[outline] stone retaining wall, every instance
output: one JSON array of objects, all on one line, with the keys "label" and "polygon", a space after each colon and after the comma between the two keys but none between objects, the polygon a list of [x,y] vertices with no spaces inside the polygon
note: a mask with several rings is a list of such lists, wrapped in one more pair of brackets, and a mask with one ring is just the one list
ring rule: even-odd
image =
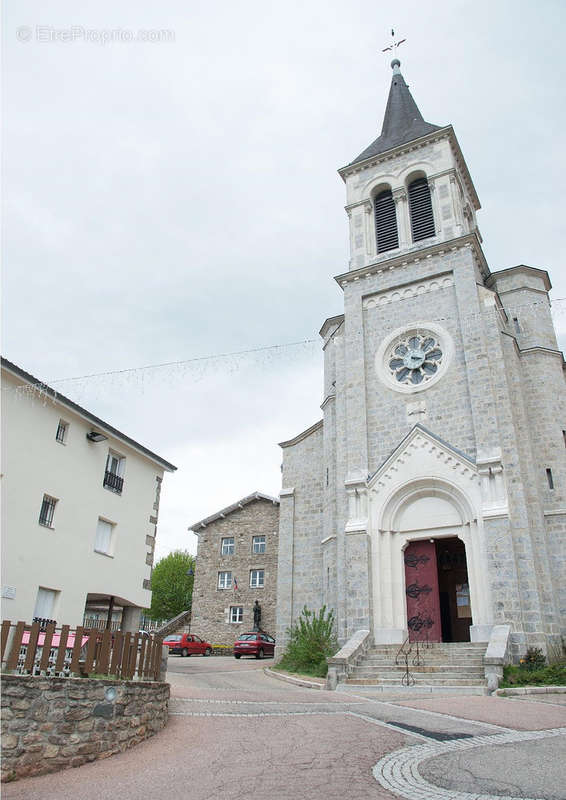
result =
[{"label": "stone retaining wall", "polygon": [[2,782],[77,766],[123,751],[160,731],[165,726],[168,716],[169,684],[161,682],[123,681],[81,678],[54,678],[19,675],[2,675]]}]

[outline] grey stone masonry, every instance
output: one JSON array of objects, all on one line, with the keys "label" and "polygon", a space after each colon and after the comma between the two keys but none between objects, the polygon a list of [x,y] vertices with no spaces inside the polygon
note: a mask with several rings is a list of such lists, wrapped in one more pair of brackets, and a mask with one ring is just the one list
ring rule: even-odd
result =
[{"label": "grey stone masonry", "polygon": [[[563,355],[558,349],[550,308],[550,280],[547,271],[522,264],[491,273],[483,251],[476,215],[481,205],[451,125],[384,151],[370,154],[338,171],[345,183],[350,242],[350,263],[335,279],[344,292],[344,313],[326,319],[320,331],[324,353],[323,420],[283,444],[277,633],[280,646],[304,604],[316,612],[324,603],[335,611],[337,640],[343,644],[362,630],[369,630],[376,645],[398,645],[425,625],[438,625],[434,635],[443,642],[487,644],[494,626],[509,626],[509,657],[516,659],[530,646],[541,648],[551,660],[561,656],[566,636],[566,399]],[[456,546],[465,558],[463,578],[445,575],[442,590],[407,582],[412,567],[405,557],[423,542],[433,542],[436,554]],[[389,224],[396,227],[395,246],[384,250],[376,220],[384,194],[390,198]],[[412,601],[423,589],[432,594],[426,618],[414,613]],[[452,569],[433,554],[432,576]],[[416,184],[428,199],[424,205],[414,201]],[[426,215],[427,232],[413,222]]]},{"label": "grey stone masonry", "polygon": [[[190,527],[198,534],[199,539],[194,580],[191,632],[212,643],[231,646],[241,632],[254,630],[253,607],[257,599],[261,607],[261,628],[267,633],[275,635],[275,616],[279,530],[279,500],[257,493]],[[263,586],[257,585],[263,573]]]},{"label": "grey stone masonry", "polygon": [[162,682],[128,681],[82,678],[59,678],[19,675],[2,675],[2,782],[78,766],[123,751],[160,731],[167,724],[170,685]]}]

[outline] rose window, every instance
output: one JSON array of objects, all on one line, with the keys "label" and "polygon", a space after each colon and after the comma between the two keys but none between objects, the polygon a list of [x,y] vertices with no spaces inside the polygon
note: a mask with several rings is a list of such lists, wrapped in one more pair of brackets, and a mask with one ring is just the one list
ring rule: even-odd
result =
[{"label": "rose window", "polygon": [[436,337],[428,333],[412,333],[404,337],[398,338],[390,350],[388,360],[388,365],[392,378],[401,384],[416,386],[433,378],[442,364],[443,352]]}]

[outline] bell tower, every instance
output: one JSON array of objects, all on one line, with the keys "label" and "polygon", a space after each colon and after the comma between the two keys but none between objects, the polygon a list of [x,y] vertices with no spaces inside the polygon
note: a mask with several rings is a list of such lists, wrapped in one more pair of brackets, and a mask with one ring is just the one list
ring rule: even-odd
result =
[{"label": "bell tower", "polygon": [[349,269],[354,270],[428,246],[447,242],[473,232],[482,242],[475,217],[480,204],[452,125],[441,126],[425,121],[401,73],[399,58],[391,62],[392,80],[380,135],[351,162],[338,171],[346,184],[347,202],[346,208],[350,225],[350,254]]}]

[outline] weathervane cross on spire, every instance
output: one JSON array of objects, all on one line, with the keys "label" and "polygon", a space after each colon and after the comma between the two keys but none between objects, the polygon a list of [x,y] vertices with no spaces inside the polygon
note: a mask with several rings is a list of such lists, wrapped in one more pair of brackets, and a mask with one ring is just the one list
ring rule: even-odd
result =
[{"label": "weathervane cross on spire", "polygon": [[406,41],[406,39],[395,41],[395,36],[394,29],[391,29],[391,34],[392,40],[390,45],[382,50],[382,52],[386,52],[391,51],[393,55],[392,66],[393,68],[395,60],[398,62],[397,67],[400,64],[397,53],[397,50],[400,45]]}]

